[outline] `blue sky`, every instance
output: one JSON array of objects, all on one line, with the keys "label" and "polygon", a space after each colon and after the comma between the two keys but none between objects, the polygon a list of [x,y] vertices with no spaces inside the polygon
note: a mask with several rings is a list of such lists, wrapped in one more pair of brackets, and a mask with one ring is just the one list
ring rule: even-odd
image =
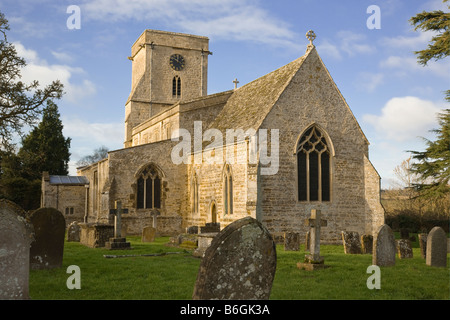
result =
[{"label": "blue sky", "polygon": [[[428,131],[437,127],[436,113],[448,107],[443,92],[450,88],[450,70],[449,59],[429,63],[425,68],[418,64],[413,51],[425,49],[433,34],[414,30],[408,19],[421,11],[439,10],[449,11],[440,0],[351,0],[336,1],[290,0],[265,1],[259,0],[95,0],[84,1],[25,0],[1,0],[0,9],[9,21],[8,40],[16,45],[18,53],[29,63],[22,73],[24,81],[39,80],[42,85],[59,78],[65,85],[66,95],[57,102],[63,122],[65,136],[72,137],[70,174],[75,174],[75,162],[103,144],[111,150],[122,148],[124,133],[124,106],[131,87],[131,63],[127,58],[130,54],[132,44],[146,28],[209,36],[212,54],[209,58],[208,94],[232,89],[235,77],[243,85],[292,61],[304,54],[308,43],[305,33],[312,28],[317,36],[315,42],[318,52],[370,142],[369,156],[382,178],[382,187],[389,187],[394,178],[393,169],[409,156],[406,150],[424,150],[425,146],[420,137],[434,138]],[[67,21],[74,12],[66,10],[73,4],[80,8],[80,29],[68,29]],[[369,29],[367,24],[374,12],[367,10],[372,4],[380,8],[380,29]]]}]

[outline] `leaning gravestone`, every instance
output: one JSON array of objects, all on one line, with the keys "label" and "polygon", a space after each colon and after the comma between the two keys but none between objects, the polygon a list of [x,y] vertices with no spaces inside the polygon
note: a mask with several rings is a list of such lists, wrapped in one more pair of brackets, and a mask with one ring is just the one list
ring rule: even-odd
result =
[{"label": "leaning gravestone", "polygon": [[420,248],[421,256],[424,259],[426,259],[426,255],[427,239],[428,234],[426,233],[421,233],[418,235]]},{"label": "leaning gravestone", "polygon": [[30,245],[34,239],[33,234],[33,227],[25,217],[25,212],[13,202],[2,199],[0,202],[0,300],[13,299],[29,299],[29,267]]},{"label": "leaning gravestone", "polygon": [[384,224],[385,225],[380,226],[376,234],[374,241],[373,253],[372,260],[372,265],[383,266],[391,266],[395,265],[396,246],[394,234],[392,230],[388,225]]},{"label": "leaning gravestone", "polygon": [[32,269],[47,269],[58,268],[62,266],[65,230],[65,218],[61,212],[54,208],[41,208],[32,212],[29,217],[30,220],[33,225],[35,234],[35,242],[32,243],[30,250],[30,265]]},{"label": "leaning gravestone", "polygon": [[341,231],[344,248],[345,255],[346,254],[362,254],[360,238],[358,232],[350,231]]},{"label": "leaning gravestone", "polygon": [[447,239],[445,231],[440,227],[434,227],[428,235],[427,240],[426,260],[426,264],[430,266],[442,267],[446,267],[447,263]]},{"label": "leaning gravestone", "polygon": [[250,217],[246,217],[230,224],[215,236],[205,253],[199,268],[192,299],[269,299],[276,268],[276,247],[271,235],[260,222]]}]

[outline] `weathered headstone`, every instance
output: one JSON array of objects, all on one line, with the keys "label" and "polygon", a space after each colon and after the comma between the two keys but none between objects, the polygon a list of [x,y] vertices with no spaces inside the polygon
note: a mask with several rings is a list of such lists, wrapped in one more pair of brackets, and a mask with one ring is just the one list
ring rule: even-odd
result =
[{"label": "weathered headstone", "polygon": [[305,255],[305,259],[304,262],[298,262],[297,265],[298,269],[313,270],[328,267],[324,263],[324,259],[320,255],[320,237],[321,227],[327,225],[327,221],[321,219],[321,211],[319,210],[312,209],[310,218],[305,220],[306,225],[310,226],[310,254]]},{"label": "weathered headstone", "polygon": [[372,254],[373,250],[373,236],[369,234],[367,234],[361,236],[361,245],[362,253],[365,254]]},{"label": "weathered headstone", "polygon": [[411,245],[411,243],[409,239],[399,239],[401,240],[396,240],[397,251],[398,253],[398,257],[401,259],[413,258],[413,251]]},{"label": "weathered headstone", "polygon": [[430,266],[442,267],[446,267],[447,263],[447,239],[445,231],[440,227],[434,227],[428,235],[427,240],[426,260],[426,264]]},{"label": "weathered headstone", "polygon": [[65,218],[61,212],[54,208],[46,207],[48,208],[40,208],[34,211],[30,214],[29,218],[34,227],[35,241],[31,244],[30,253],[30,265],[32,269],[45,269],[60,268],[62,265],[64,246],[65,227]]},{"label": "weathered headstone", "polygon": [[81,228],[78,222],[74,221],[73,222],[69,224],[67,232],[67,241],[70,242],[80,242],[80,238]]},{"label": "weathered headstone", "polygon": [[154,228],[150,226],[147,226],[143,228],[141,241],[144,242],[154,242],[156,233],[156,228]]},{"label": "weathered headstone", "polygon": [[192,299],[269,299],[276,268],[276,246],[269,232],[260,222],[250,217],[246,217],[230,224],[215,236],[205,253],[199,268]]},{"label": "weathered headstone", "polygon": [[428,234],[426,233],[421,233],[418,235],[420,248],[421,256],[424,259],[426,259],[426,255],[427,241]]},{"label": "weathered headstone", "polygon": [[285,232],[284,235],[284,250],[287,251],[299,251],[300,249],[300,235],[299,233],[291,232]]},{"label": "weathered headstone", "polygon": [[385,225],[380,226],[377,232],[374,240],[374,244],[372,260],[372,265],[383,266],[391,266],[395,265],[396,246],[394,234],[392,230],[388,225],[384,224]]},{"label": "weathered headstone", "polygon": [[122,214],[128,213],[128,209],[123,209],[120,201],[115,201],[115,209],[110,209],[110,214],[114,214],[115,218],[114,222],[114,238],[110,238],[108,242],[105,243],[105,247],[110,250],[127,249],[131,249],[130,242],[127,242],[125,237],[123,237],[121,232],[122,226],[121,219],[122,221]]},{"label": "weathered headstone", "polygon": [[207,249],[211,244],[211,243],[214,238],[218,233],[216,232],[212,232],[214,233],[201,233],[197,235],[198,245],[198,246],[193,252],[193,256],[199,257],[203,257]]},{"label": "weathered headstone", "polygon": [[344,249],[345,254],[362,254],[361,245],[359,234],[358,232],[350,231],[341,231],[344,248]]},{"label": "weathered headstone", "polygon": [[191,226],[186,229],[186,233],[191,234],[198,234],[199,228],[198,226]]},{"label": "weathered headstone", "polygon": [[30,222],[26,219],[24,210],[12,202],[2,199],[0,202],[0,300],[4,300],[29,299],[29,267],[30,245],[34,239],[33,228]]}]

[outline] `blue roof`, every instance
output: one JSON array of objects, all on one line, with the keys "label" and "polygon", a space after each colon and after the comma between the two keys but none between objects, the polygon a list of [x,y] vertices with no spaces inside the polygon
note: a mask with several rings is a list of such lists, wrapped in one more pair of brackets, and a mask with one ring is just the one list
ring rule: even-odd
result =
[{"label": "blue roof", "polygon": [[61,185],[84,185],[89,184],[89,180],[84,176],[68,176],[54,175],[50,175],[50,184]]}]

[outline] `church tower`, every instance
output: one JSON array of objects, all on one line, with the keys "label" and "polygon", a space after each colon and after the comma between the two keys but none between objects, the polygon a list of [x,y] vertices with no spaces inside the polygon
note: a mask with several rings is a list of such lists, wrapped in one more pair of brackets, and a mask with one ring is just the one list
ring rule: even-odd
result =
[{"label": "church tower", "polygon": [[131,92],[125,105],[125,147],[131,147],[132,129],[141,123],[172,105],[178,101],[191,99],[207,95],[207,73],[209,49],[209,41],[208,37],[154,30],[145,30],[132,46],[130,59],[132,63],[132,81]]}]

